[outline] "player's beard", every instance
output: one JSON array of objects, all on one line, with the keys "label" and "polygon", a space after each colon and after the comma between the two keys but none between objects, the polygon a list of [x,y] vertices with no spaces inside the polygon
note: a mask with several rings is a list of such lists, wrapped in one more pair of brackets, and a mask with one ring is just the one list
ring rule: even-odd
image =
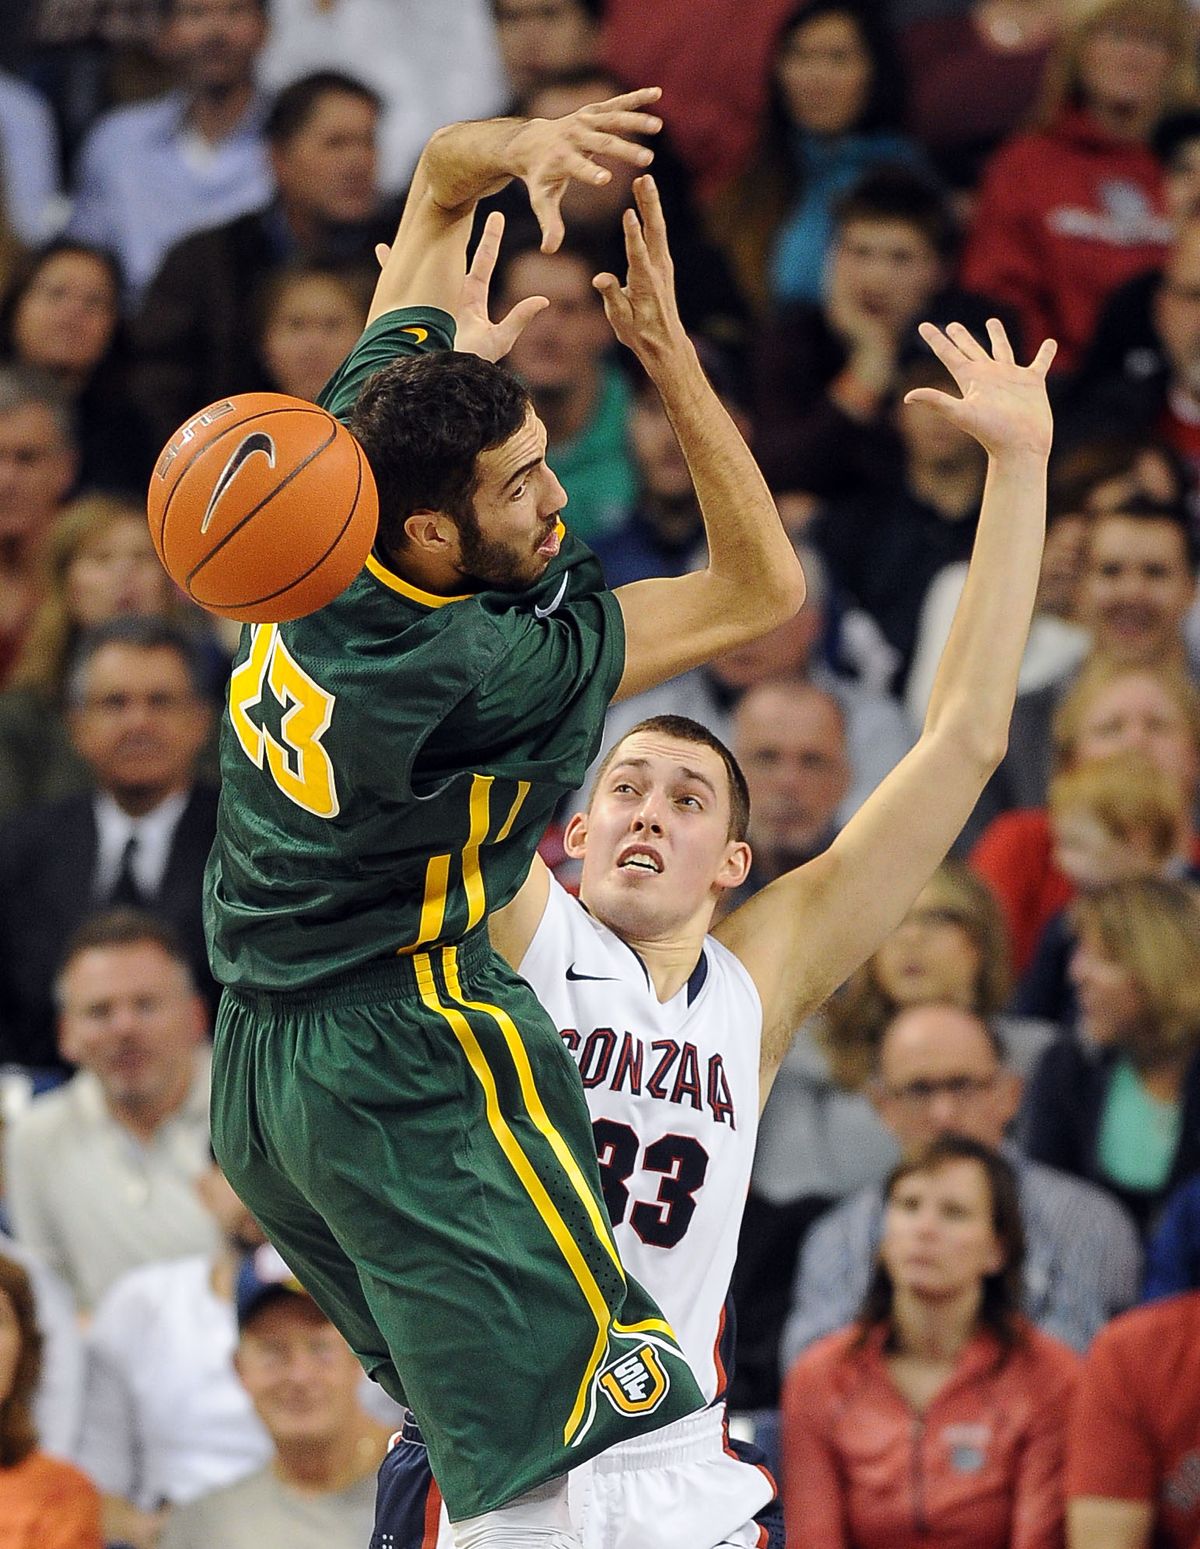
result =
[{"label": "player's beard", "polygon": [[[548,556],[536,552],[536,546],[524,551],[515,545],[488,539],[483,534],[473,511],[457,516],[457,525],[463,571],[473,590],[494,589],[514,592],[524,590],[541,576],[549,562]],[[538,536],[537,543],[544,542],[552,526]]]}]

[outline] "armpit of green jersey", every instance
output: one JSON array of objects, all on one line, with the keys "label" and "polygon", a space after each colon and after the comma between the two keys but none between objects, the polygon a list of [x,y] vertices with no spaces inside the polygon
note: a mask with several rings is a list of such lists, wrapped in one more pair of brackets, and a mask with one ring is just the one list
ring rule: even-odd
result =
[{"label": "armpit of green jersey", "polygon": [[347,419],[366,380],[397,358],[454,349],[456,324],[451,315],[436,307],[410,307],[388,311],[369,326],[319,395],[318,403],[341,420]]}]

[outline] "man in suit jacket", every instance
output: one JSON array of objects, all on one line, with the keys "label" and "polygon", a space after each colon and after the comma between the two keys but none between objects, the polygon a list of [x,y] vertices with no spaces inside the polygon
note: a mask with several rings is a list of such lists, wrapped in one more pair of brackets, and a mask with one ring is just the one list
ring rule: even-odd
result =
[{"label": "man in suit jacket", "polygon": [[203,670],[184,635],[158,619],[121,618],[101,627],[84,639],[69,684],[69,722],[72,740],[93,775],[93,790],[24,812],[0,827],[0,1059],[43,1066],[61,1062],[56,1042],[54,979],[66,942],[89,914],[110,904],[146,908],[168,921],[178,933],[198,984],[215,1005],[215,988],[209,975],[201,921],[202,876],[215,831],[217,791],[196,784],[196,764],[210,730],[212,709],[204,697]]}]

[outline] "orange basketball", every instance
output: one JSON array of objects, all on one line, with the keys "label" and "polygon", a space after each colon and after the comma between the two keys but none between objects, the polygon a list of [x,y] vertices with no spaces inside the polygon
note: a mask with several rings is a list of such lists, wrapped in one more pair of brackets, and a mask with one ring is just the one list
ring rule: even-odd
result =
[{"label": "orange basketball", "polygon": [[154,544],[165,569],[190,598],[209,611],[247,622],[280,622],[312,613],[334,599],[362,569],[375,536],[379,504],[372,473],[360,446],[348,430],[323,409],[301,400],[273,393],[249,393],[211,404],[181,427],[162,451],[149,484],[148,519]]}]

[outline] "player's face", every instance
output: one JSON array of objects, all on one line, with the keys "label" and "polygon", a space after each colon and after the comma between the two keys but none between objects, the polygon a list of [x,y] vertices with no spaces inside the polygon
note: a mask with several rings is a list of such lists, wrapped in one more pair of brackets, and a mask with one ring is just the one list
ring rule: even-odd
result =
[{"label": "player's face", "polygon": [[1136,664],[1165,659],[1179,649],[1183,622],[1195,596],[1195,580],[1189,569],[1184,537],[1175,523],[1111,514],[1094,518],[1080,597],[1081,619],[1092,628],[1096,651],[1115,661]]},{"label": "player's face", "polygon": [[831,284],[837,285],[851,305],[900,332],[917,320],[942,282],[942,267],[936,251],[922,232],[906,221],[857,219],[847,222],[833,248]]},{"label": "player's face", "polygon": [[110,1102],[126,1111],[156,1113],[170,1100],[185,1093],[194,1075],[194,1053],[204,1034],[204,1006],[189,985],[185,971],[155,942],[93,948],[80,953],[69,965],[61,982],[60,1047],[65,1058],[94,1072]]},{"label": "player's face", "polygon": [[986,1173],[978,1162],[965,1159],[946,1161],[931,1170],[911,1174],[896,1183],[885,1209],[880,1253],[896,1291],[923,1301],[941,1302],[969,1290],[1003,1267],[1003,1254],[993,1226],[991,1194]]},{"label": "player's face", "polygon": [[103,262],[86,253],[66,251],[54,254],[43,263],[22,296],[13,319],[13,335],[17,353],[23,362],[51,371],[82,377],[94,370],[108,350],[116,326],[118,300],[111,272]]},{"label": "player's face", "polygon": [[500,447],[480,453],[477,464],[477,486],[473,502],[474,523],[458,523],[458,568],[466,586],[477,583],[516,591],[538,580],[560,548],[559,523],[567,495],[546,462],[546,430],[531,408],[521,429]]},{"label": "player's face", "polygon": [[254,62],[265,40],[266,20],[264,9],[253,0],[173,0],[163,39],[163,48],[189,85],[195,88],[223,88],[248,81],[252,78]]},{"label": "player's face", "polygon": [[1132,672],[1118,678],[1098,691],[1082,717],[1079,735],[1071,754],[1072,763],[1081,763],[1131,749],[1144,753],[1161,770],[1176,781],[1189,799],[1200,775],[1200,758],[1184,709],[1155,677]]},{"label": "player's face", "polygon": [[980,952],[959,910],[932,884],[922,892],[902,922],[877,951],[871,965],[877,982],[883,993],[897,1005],[943,1002],[968,1008],[974,1006],[981,963]]},{"label": "player's face", "polygon": [[375,211],[379,198],[376,178],[378,113],[371,102],[343,91],[330,90],[316,102],[306,122],[284,142],[271,149],[272,164],[284,206],[301,212],[310,219],[334,225],[366,221]]},{"label": "player's face", "polygon": [[172,586],[154,551],[144,515],[133,511],[118,517],[77,551],[67,568],[65,578],[67,612],[74,625],[88,629],[123,615],[148,616],[164,613],[169,606]]},{"label": "player's face", "polygon": [[252,1318],[240,1337],[236,1358],[237,1371],[258,1414],[276,1444],[327,1443],[352,1430],[358,1420],[357,1392],[361,1373],[357,1361],[336,1329],[307,1298],[289,1294],[270,1299]]},{"label": "player's face", "polygon": [[321,389],[352,348],[361,331],[364,319],[362,309],[351,292],[329,275],[305,275],[289,283],[279,295],[267,321],[262,340],[263,356],[278,391],[309,401],[315,401]]},{"label": "player's face", "polygon": [[90,767],[100,788],[113,793],[133,810],[187,787],[193,777],[196,759],[208,733],[210,718],[206,707],[197,698],[182,659],[170,648],[144,649],[114,642],[99,649],[89,662],[81,687],[80,700],[71,713],[71,731],[76,747]]},{"label": "player's face", "polygon": [[583,861],[581,897],[591,911],[614,930],[635,940],[655,939],[695,923],[706,929],[719,894],[743,882],[749,867],[749,847],[729,839],[730,799],[725,764],[714,749],[650,732],[628,735],[598,782],[587,812],[573,818],[566,835],[567,852]]}]

